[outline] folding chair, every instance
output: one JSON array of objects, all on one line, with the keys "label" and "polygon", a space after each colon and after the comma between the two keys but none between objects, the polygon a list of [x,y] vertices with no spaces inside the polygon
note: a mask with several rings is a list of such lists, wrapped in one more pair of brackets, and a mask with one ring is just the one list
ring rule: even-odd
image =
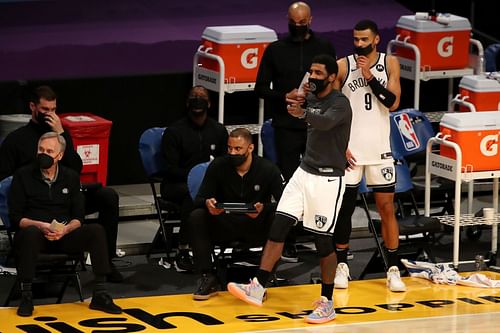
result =
[{"label": "folding chair", "polygon": [[162,138],[165,127],[155,127],[147,129],[143,132],[140,138],[138,147],[144,169],[148,178],[154,201],[157,219],[159,223],[159,227],[152,242],[147,254],[148,259],[158,242],[163,241],[164,250],[168,259],[173,246],[173,240],[174,228],[180,225],[180,221],[169,219],[172,215],[179,213],[179,208],[177,204],[163,199],[157,192],[156,185],[162,181],[166,167],[162,154]]},{"label": "folding chair", "polygon": [[267,119],[263,124],[261,128],[261,138],[263,146],[263,156],[268,159],[277,164],[277,156],[275,144],[275,132],[272,126],[272,119]]},{"label": "folding chair", "polygon": [[[396,171],[395,208],[399,229],[400,240],[399,253],[400,257],[417,258],[423,255],[435,263],[435,259],[432,253],[432,246],[434,242],[434,235],[442,231],[442,226],[436,218],[423,216],[419,212],[417,204],[412,192],[413,186],[408,165],[405,160],[397,160],[395,164]],[[376,220],[371,216],[367,196],[371,191],[362,181],[359,191],[362,198],[363,207],[367,215],[370,230],[373,234],[376,244],[376,248],[371,257],[368,263],[360,275],[361,280],[367,273],[380,272],[382,268],[386,271],[389,269],[383,246],[383,241],[378,234],[380,230],[381,221]],[[409,204],[410,210],[406,209]]]},{"label": "folding chair", "polygon": [[484,52],[485,66],[485,71],[487,72],[491,72],[500,71],[499,62],[500,64],[500,43],[495,43],[490,45],[486,48]]},{"label": "folding chair", "polygon": [[[426,152],[425,154],[426,145],[429,139],[435,136],[435,133],[431,123],[423,113],[415,109],[404,109],[390,113],[390,122],[391,128],[390,137],[391,149],[393,156],[396,160],[404,160],[413,166],[410,167],[415,196],[420,207],[423,207],[424,198],[425,181],[424,177],[418,175],[418,166],[425,166]],[[441,208],[441,212],[436,215],[450,214],[454,214],[454,207],[452,199],[454,196],[454,183],[448,180],[438,177],[433,177],[432,182],[432,189],[431,207],[436,208]]]},{"label": "folding chair", "polygon": [[[60,281],[62,282],[62,286],[57,295],[57,303],[61,303],[63,297],[67,287],[71,281],[73,281],[81,302],[83,302],[83,296],[80,278],[77,268],[78,263],[83,262],[83,253],[75,254],[47,253],[42,253],[38,256],[35,277],[33,284],[50,283]],[[7,200],[12,180],[12,177],[7,177],[0,182],[0,217],[7,232],[12,251],[14,245],[12,237],[13,232],[8,214],[8,207]],[[11,300],[19,289],[19,281],[16,279],[3,305],[8,306]]]}]

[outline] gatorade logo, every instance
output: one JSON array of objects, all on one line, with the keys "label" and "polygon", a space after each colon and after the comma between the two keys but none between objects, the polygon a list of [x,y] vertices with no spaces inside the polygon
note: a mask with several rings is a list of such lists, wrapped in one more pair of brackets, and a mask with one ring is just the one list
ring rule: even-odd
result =
[{"label": "gatorade logo", "polygon": [[253,69],[257,67],[258,63],[258,48],[249,48],[244,51],[241,56],[241,62],[242,66],[246,69]]},{"label": "gatorade logo", "polygon": [[498,134],[494,134],[496,135],[488,135],[483,138],[480,143],[480,150],[483,155],[489,157],[494,156],[498,154]]},{"label": "gatorade logo", "polygon": [[453,52],[453,37],[451,36],[446,36],[448,37],[444,37],[438,42],[437,47],[437,51],[440,56],[444,58],[452,56]]}]

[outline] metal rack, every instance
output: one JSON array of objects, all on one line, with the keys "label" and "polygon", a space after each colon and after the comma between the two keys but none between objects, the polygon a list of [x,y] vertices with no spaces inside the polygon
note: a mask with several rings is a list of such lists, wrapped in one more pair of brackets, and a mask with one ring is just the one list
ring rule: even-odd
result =
[{"label": "metal rack", "polygon": [[[425,184],[425,216],[430,216],[430,208],[431,174],[455,181],[455,190],[454,207],[455,215],[451,215],[439,217],[441,223],[448,225],[453,226],[454,230],[453,241],[453,265],[457,268],[460,263],[471,263],[475,261],[459,261],[460,232],[460,227],[474,225],[491,225],[492,229],[491,244],[491,253],[495,255],[497,251],[498,229],[498,225],[500,222],[500,216],[498,212],[499,184],[500,170],[482,171],[474,171],[471,165],[462,166],[462,153],[459,145],[446,139],[450,136],[439,133],[427,142],[426,151]],[[493,200],[492,205],[496,213],[492,220],[487,220],[482,217],[475,217],[472,213],[473,181],[479,179],[489,179],[493,179]],[[443,145],[454,149],[455,153],[456,159],[452,159],[432,152],[432,146],[435,144]],[[467,214],[461,214],[461,191],[462,181],[468,182],[468,203]]]},{"label": "metal rack", "polygon": [[[201,45],[197,50],[193,59],[193,85],[201,85],[212,91],[218,92],[218,121],[224,125],[224,98],[226,93],[242,92],[247,91],[253,91],[255,86],[255,82],[237,83],[234,77],[225,78],[225,66],[224,59],[219,55],[211,53],[212,48]],[[262,143],[260,137],[260,130],[264,121],[264,104],[263,99],[259,98],[258,117],[258,124],[242,124],[237,126],[246,128],[252,133],[259,136],[258,151],[259,155],[262,155]],[[203,57],[214,60],[218,63],[219,71],[217,71],[202,67],[199,60]],[[225,126],[228,128],[233,128],[236,126]]]},{"label": "metal rack", "polygon": [[414,81],[414,108],[419,110],[420,88],[420,81],[426,81],[434,79],[448,79],[448,106],[453,99],[453,79],[472,74],[484,72],[484,50],[482,45],[478,40],[470,39],[470,43],[477,49],[477,54],[471,54],[469,63],[470,67],[458,69],[433,70],[428,66],[421,66],[421,53],[419,47],[409,42],[409,35],[402,40],[399,34],[394,39],[388,42],[387,49],[387,54],[392,54],[392,50],[394,46],[405,48],[412,50],[415,56],[415,60],[401,57],[398,57],[400,64],[400,74],[402,78],[410,79]]}]

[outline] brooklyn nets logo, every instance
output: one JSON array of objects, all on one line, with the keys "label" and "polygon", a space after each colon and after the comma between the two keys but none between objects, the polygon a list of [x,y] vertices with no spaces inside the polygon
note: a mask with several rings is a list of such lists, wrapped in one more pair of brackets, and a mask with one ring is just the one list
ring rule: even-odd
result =
[{"label": "brooklyn nets logo", "polygon": [[318,228],[320,229],[324,227],[327,221],[327,217],[319,215],[315,215],[315,223],[317,227]]},{"label": "brooklyn nets logo", "polygon": [[393,172],[393,168],[388,167],[381,169],[382,176],[388,181],[392,180],[394,175]]}]

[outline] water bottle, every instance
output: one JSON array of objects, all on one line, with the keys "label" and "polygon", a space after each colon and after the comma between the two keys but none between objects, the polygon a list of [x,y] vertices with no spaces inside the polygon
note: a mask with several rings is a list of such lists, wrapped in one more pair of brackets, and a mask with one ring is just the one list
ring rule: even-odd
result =
[{"label": "water bottle", "polygon": [[482,271],[484,266],[484,256],[482,255],[476,255],[475,260],[475,270],[478,271]]}]

